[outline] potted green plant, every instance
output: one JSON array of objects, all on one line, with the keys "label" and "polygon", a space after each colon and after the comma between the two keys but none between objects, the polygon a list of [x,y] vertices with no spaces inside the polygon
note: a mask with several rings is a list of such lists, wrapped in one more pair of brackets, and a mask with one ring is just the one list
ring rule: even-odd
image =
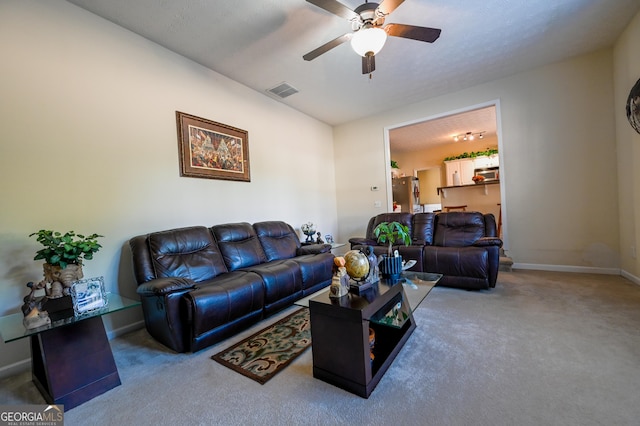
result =
[{"label": "potted green plant", "polygon": [[93,234],[86,236],[70,231],[63,234],[59,232],[50,230],[41,230],[29,235],[29,237],[36,236],[37,241],[45,247],[36,252],[34,260],[44,260],[44,284],[46,284],[48,297],[54,298],[69,294],[69,288],[74,281],[83,278],[82,265],[83,260],[91,260],[96,252],[102,247],[97,241],[103,235]]},{"label": "potted green plant", "polygon": [[387,276],[393,280],[397,280],[402,272],[402,256],[393,257],[393,246],[396,242],[400,242],[407,246],[411,244],[411,238],[409,232],[408,226],[402,224],[396,221],[393,222],[382,222],[374,228],[374,234],[379,244],[387,244],[388,248],[387,256],[384,257],[380,263],[380,271],[383,276]]},{"label": "potted green plant", "polygon": [[394,160],[390,160],[390,165],[392,174],[392,178],[397,178],[399,174],[398,169],[399,171],[399,166],[397,162]]}]

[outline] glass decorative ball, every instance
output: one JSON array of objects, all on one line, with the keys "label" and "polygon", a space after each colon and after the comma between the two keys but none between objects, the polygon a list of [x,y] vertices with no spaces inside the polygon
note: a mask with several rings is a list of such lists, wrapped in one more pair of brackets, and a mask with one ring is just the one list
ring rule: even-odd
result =
[{"label": "glass decorative ball", "polygon": [[345,267],[348,275],[353,279],[357,281],[362,280],[366,278],[369,272],[369,261],[364,253],[363,253],[358,250],[350,250],[344,255],[345,263]]}]

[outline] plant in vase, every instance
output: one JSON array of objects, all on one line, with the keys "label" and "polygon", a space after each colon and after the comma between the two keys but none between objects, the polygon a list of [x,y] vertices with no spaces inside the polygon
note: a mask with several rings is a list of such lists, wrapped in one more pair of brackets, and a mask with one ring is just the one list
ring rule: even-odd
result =
[{"label": "plant in vase", "polygon": [[387,244],[388,248],[387,256],[384,257],[380,263],[380,271],[382,275],[389,276],[392,280],[398,278],[402,270],[402,256],[393,257],[393,246],[396,242],[400,242],[407,246],[411,244],[411,238],[409,234],[409,227],[398,222],[393,222],[382,222],[374,228],[374,234],[379,244]]},{"label": "plant in vase", "polygon": [[52,299],[68,295],[73,282],[83,278],[82,265],[83,260],[91,260],[96,252],[102,247],[97,241],[102,235],[94,234],[86,236],[70,231],[63,234],[57,231],[41,230],[29,235],[29,237],[36,236],[38,242],[45,247],[37,251],[34,260],[44,260],[44,279],[38,286],[45,289],[48,297]]}]

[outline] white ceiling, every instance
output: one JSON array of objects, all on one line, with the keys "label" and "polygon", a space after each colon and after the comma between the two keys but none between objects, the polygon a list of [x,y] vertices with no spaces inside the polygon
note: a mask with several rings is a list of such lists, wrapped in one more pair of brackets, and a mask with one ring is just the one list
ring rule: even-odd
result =
[{"label": "white ceiling", "polygon": [[[443,29],[440,38],[433,44],[391,37],[376,58],[376,69],[371,78],[361,74],[361,60],[346,43],[309,62],[302,60],[304,54],[351,30],[350,23],[303,0],[66,0],[262,93],[285,81],[300,91],[280,101],[329,125],[337,125],[567,58],[611,46],[640,7],[639,0],[406,0],[386,19],[386,23],[401,23]],[[341,0],[343,4],[353,10],[362,0]]]},{"label": "white ceiling", "polygon": [[[497,119],[495,106],[489,106],[418,123],[396,128],[389,131],[389,139],[392,153],[424,150],[428,145],[432,147],[436,145],[454,144],[453,136],[469,133],[483,133],[485,138],[494,140],[497,136]],[[463,143],[462,139],[457,143]]]}]

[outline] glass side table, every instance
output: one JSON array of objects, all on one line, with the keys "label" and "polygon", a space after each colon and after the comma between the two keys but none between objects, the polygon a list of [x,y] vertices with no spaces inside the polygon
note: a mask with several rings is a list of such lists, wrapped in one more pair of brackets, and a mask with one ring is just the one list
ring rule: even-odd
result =
[{"label": "glass side table", "polygon": [[23,313],[18,313],[0,317],[0,333],[5,343],[28,337],[31,341],[32,378],[34,383],[49,404],[63,404],[65,411],[81,404],[121,384],[117,369],[101,316],[141,305],[139,301],[129,299],[113,293],[108,293],[108,306],[81,316],[72,316],[55,321],[50,324],[32,329],[26,329],[23,324]]}]

